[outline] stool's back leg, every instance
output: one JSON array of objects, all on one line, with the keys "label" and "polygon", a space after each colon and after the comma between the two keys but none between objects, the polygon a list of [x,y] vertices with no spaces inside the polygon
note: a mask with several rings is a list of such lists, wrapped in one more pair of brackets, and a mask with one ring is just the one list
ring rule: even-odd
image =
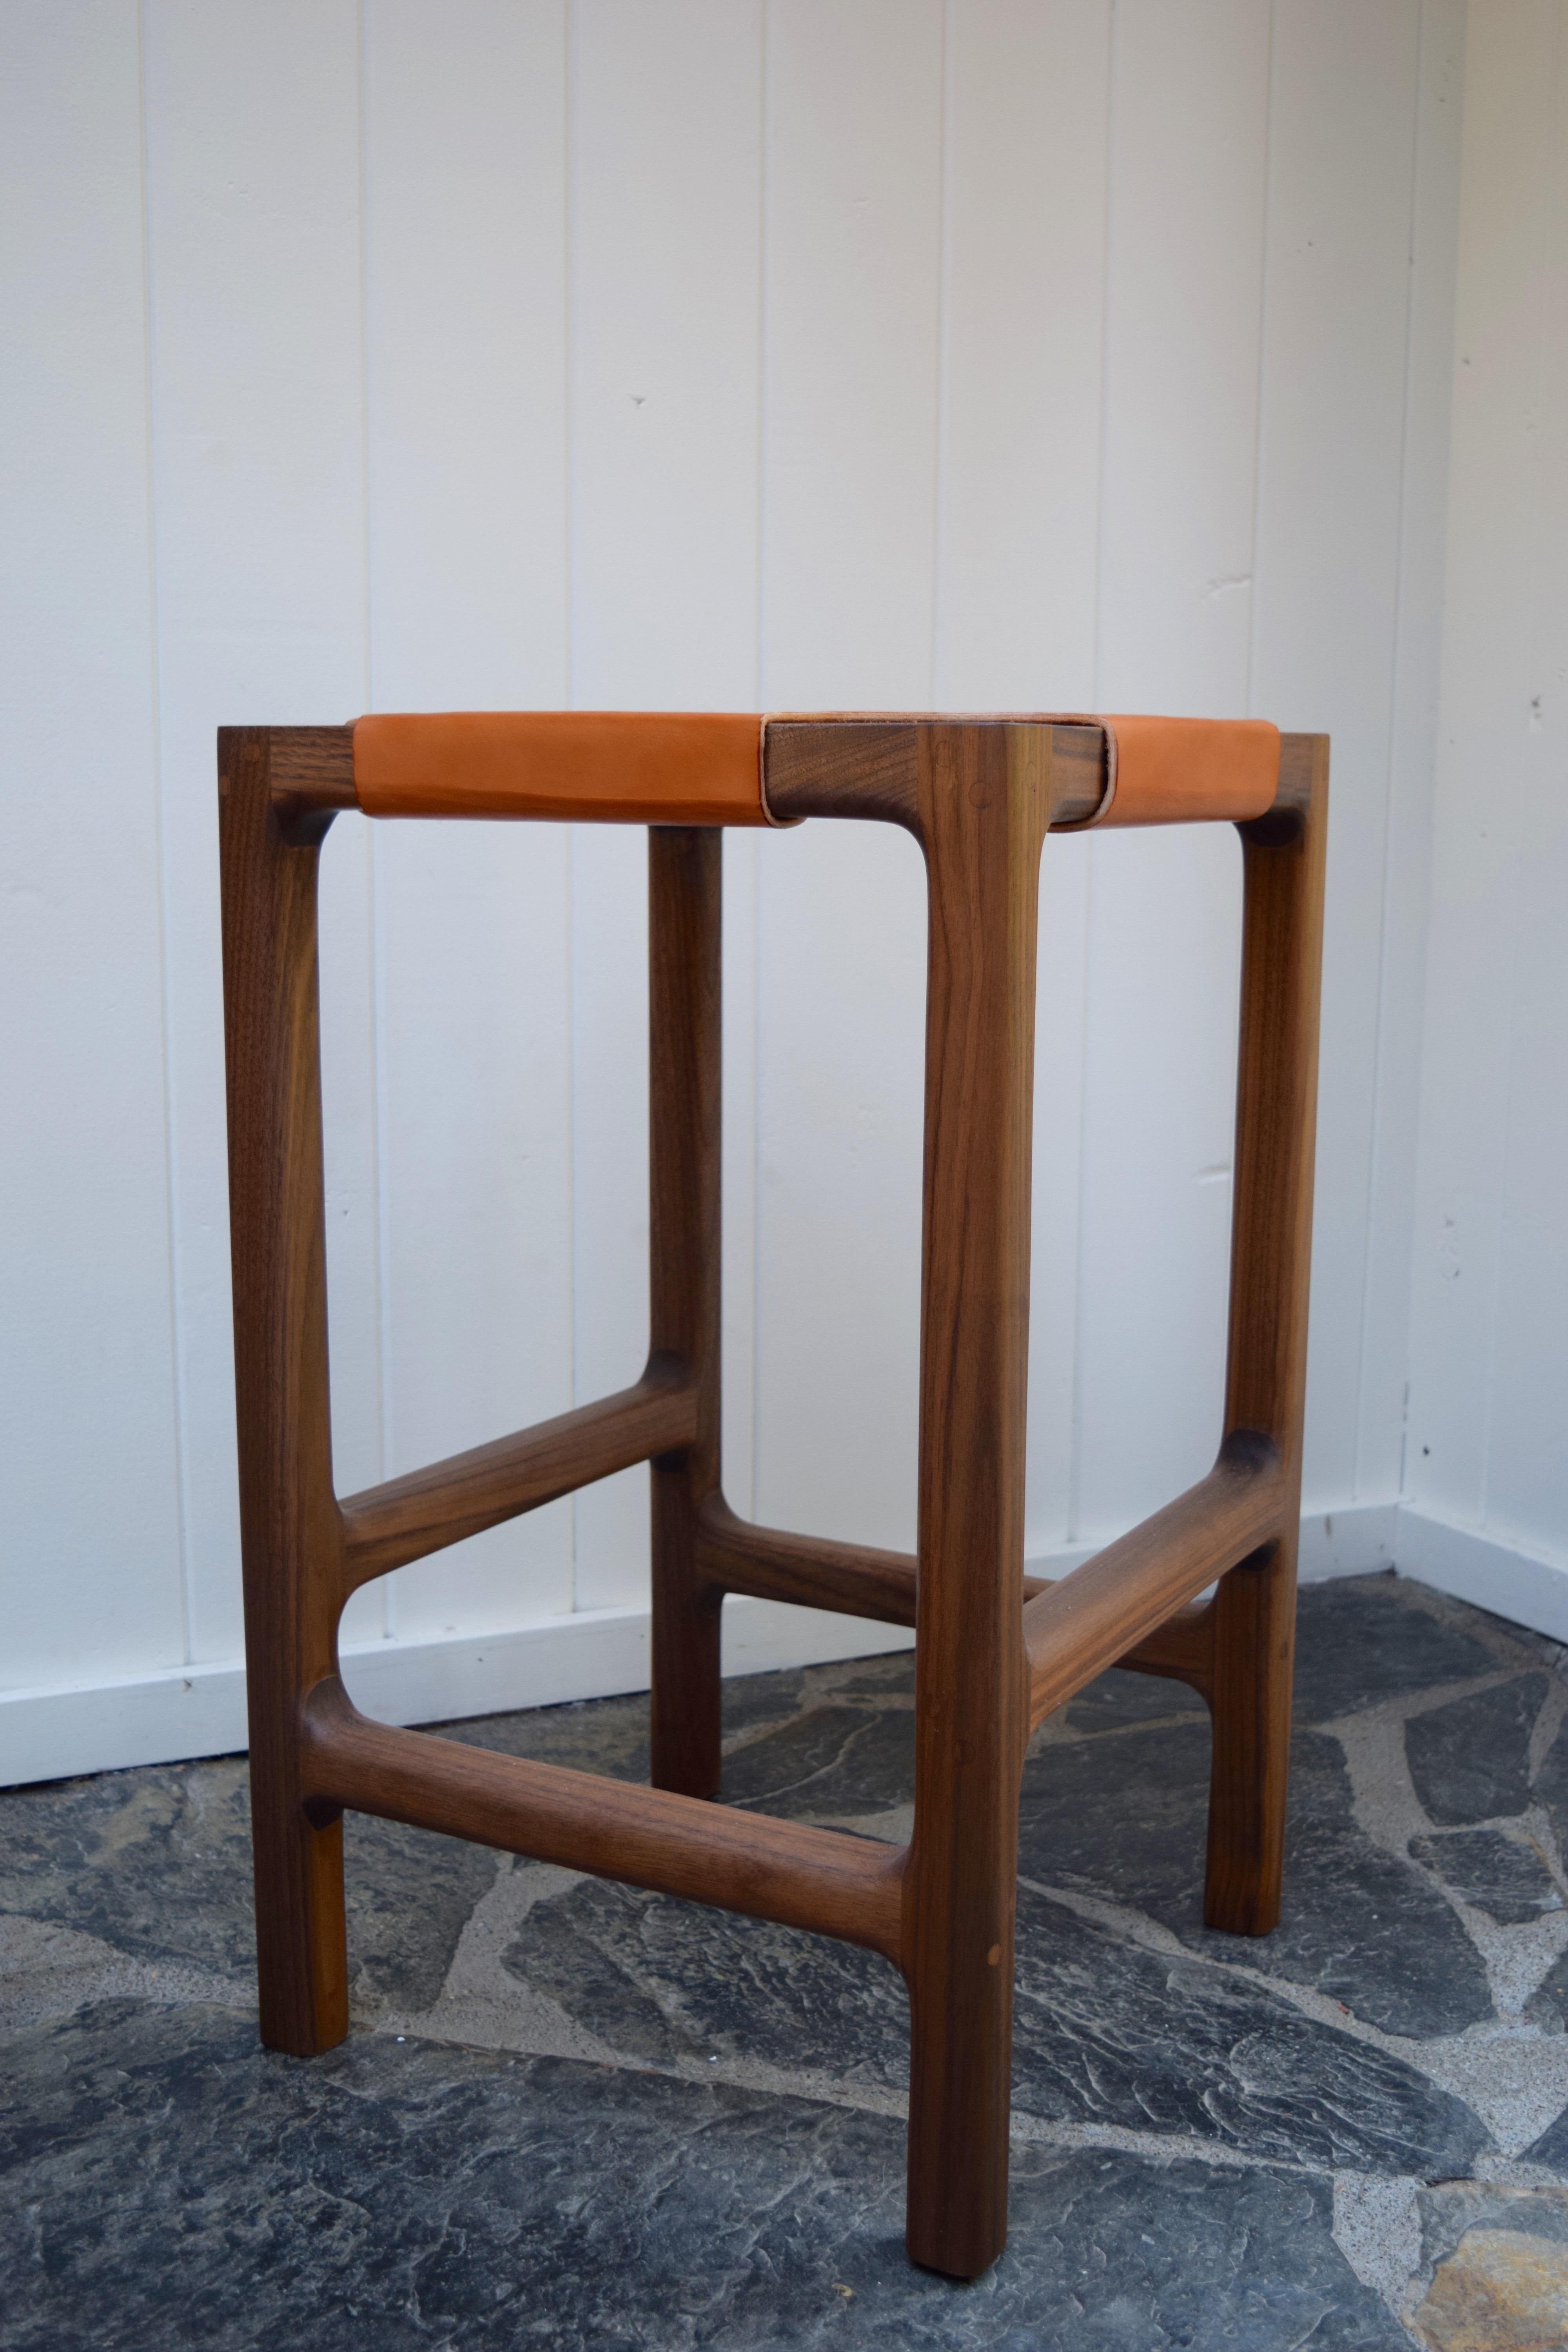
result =
[{"label": "stool's back leg", "polygon": [[335,1629],[342,1583],[341,1521],[332,1488],[329,1410],[316,919],[318,840],[290,845],[270,803],[268,730],[237,729],[220,735],[220,821],[237,1400],[261,2035],[270,2047],[309,2056],[342,2040],[348,2025],[340,1815],[312,1821],[301,1798],[300,1731],[302,1700],[315,1683],[336,1671]]},{"label": "stool's back leg", "polygon": [[1027,1725],[1022,1608],[1033,1043],[1038,869],[1048,785],[1048,733],[932,725],[921,730],[921,826],[928,865],[929,935],[921,1390],[914,1832],[905,1884],[904,1948],[912,2023],[907,2243],[914,2261],[956,2276],[975,2276],[995,2258],[1005,2240],[1018,1790]]},{"label": "stool's back leg", "polygon": [[717,1795],[720,1780],[720,1641],[721,1590],[699,1575],[696,1565],[697,1514],[720,1477],[721,833],[718,828],[649,828],[651,1352],[675,1357],[699,1386],[699,1434],[692,1447],[652,1462],[652,1633],[651,1774],[655,1786],[705,1799]]},{"label": "stool's back leg", "polygon": [[1273,1440],[1287,1467],[1282,1538],[1220,1580],[1214,1623],[1213,1749],[1205,1915],[1209,1927],[1242,1934],[1267,1934],[1279,1917],[1289,1757],[1311,1223],[1327,789],[1327,739],[1296,739],[1287,749],[1311,767],[1300,780],[1299,805],[1243,827],[1246,894],[1226,1413],[1226,1430],[1257,1429]]}]

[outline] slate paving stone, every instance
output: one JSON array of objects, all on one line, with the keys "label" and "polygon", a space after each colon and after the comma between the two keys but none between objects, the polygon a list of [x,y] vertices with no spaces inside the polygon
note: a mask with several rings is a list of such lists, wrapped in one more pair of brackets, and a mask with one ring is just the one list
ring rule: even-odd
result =
[{"label": "slate paving stone", "polygon": [[0,1803],[0,1910],[81,1929],[137,1958],[191,1961],[242,1984],[255,1978],[247,1770],[243,1759],[222,1759],[195,1766],[150,1767],[11,1790]]},{"label": "slate paving stone", "polygon": [[1405,2305],[1415,2338],[1431,2352],[1552,2352],[1568,2340],[1568,2189],[1441,2183],[1417,2192],[1422,2252],[1415,2286]]},{"label": "slate paving stone", "polygon": [[[913,1793],[913,1710],[876,1706],[889,1685],[869,1676],[857,1676],[855,1691],[811,1695],[803,1673],[736,1677],[723,1685],[723,1734],[741,1743],[724,1758],[722,1781],[725,1801],[787,1817],[850,1816],[908,1802]],[[648,1777],[647,1701],[640,1696],[486,1718],[441,1727],[444,1736],[543,1761],[646,1782]],[[893,1664],[907,1676],[901,1658]]]},{"label": "slate paving stone", "polygon": [[1066,1707],[1064,1720],[1068,1729],[1084,1735],[1184,1716],[1205,1717],[1205,1702],[1197,1692],[1177,1681],[1113,1668],[1085,1688]]},{"label": "slate paving stone", "polygon": [[1340,2169],[1441,2178],[1463,2178],[1489,2146],[1488,2135],[1469,2108],[1397,2057],[1302,2015],[1284,1997],[1197,1961],[1184,1963],[1129,1943],[1024,1890],[1020,1897],[1015,2006],[1015,2095],[1021,2108],[1056,2121],[1108,2124],[1213,2141],[1256,2158]]},{"label": "slate paving stone", "polygon": [[[220,1759],[192,1766],[151,1767],[9,1791],[0,1805],[0,1910],[80,1929],[136,1958],[198,1964],[242,1987],[254,1985],[255,1965],[248,1783],[244,1759]],[[473,1907],[495,1880],[496,1856],[465,1843],[353,1814],[343,1823],[351,1986],[358,2010],[425,2009],[436,1999]]]},{"label": "slate paving stone", "polygon": [[1568,1718],[1565,1718],[1536,1776],[1531,1793],[1534,1800],[1547,1809],[1555,1832],[1560,1857],[1568,1860]]},{"label": "slate paving stone", "polygon": [[908,2003],[901,1979],[889,1963],[868,1951],[760,1921],[586,1878],[531,1906],[501,1961],[508,1972],[553,1998],[566,2012],[632,2060],[659,2065],[717,2055],[830,2075],[847,2085],[907,2086]]},{"label": "slate paving stone", "polygon": [[1417,1797],[1434,1824],[1458,1826],[1519,1814],[1530,1801],[1528,1760],[1531,1730],[1549,1686],[1548,1676],[1535,1672],[1412,1717],[1405,1725],[1406,1759]]},{"label": "slate paving stone", "polygon": [[912,1649],[833,1666],[829,1671],[833,1694],[838,1697],[868,1696],[903,1699],[912,1706],[914,1685],[914,1661]]},{"label": "slate paving stone", "polygon": [[1564,2109],[1535,2141],[1522,2152],[1526,2160],[1539,2164],[1568,2178],[1568,2107]]},{"label": "slate paving stone", "polygon": [[[1400,2060],[1305,2017],[1283,1998],[1200,1962],[1174,1960],[1117,1937],[1025,1888],[1020,1895],[1015,2006],[1014,2098],[1016,2110],[1056,2122],[1194,2137],[1266,2160],[1437,2178],[1464,2176],[1489,2143],[1471,2111]],[[843,2084],[908,2089],[908,2006],[900,1979],[876,1955],[763,1923],[588,1880],[533,1905],[502,1964],[630,2059],[663,2065],[719,2056],[810,2073]]]},{"label": "slate paving stone", "polygon": [[[501,1751],[631,1780],[647,1781],[649,1768],[647,1695],[635,1694],[433,1726],[442,1736]],[[834,1705],[841,1675],[847,1697],[907,1695],[912,1706],[912,1662],[897,1654],[887,1662],[889,1674],[879,1673],[882,1662],[869,1659],[852,1670],[835,1668],[832,1696],[808,1670],[781,1670],[730,1678],[721,1685],[722,1738],[749,1745],[760,1735],[769,1738],[813,1708]]]},{"label": "slate paving stone", "polygon": [[1291,1802],[1281,1924],[1268,1938],[1240,1940],[1205,1930],[1202,1916],[1210,1738],[1205,1721],[1047,1746],[1026,1763],[1020,1821],[1020,1874],[1041,1885],[1097,1896],[1149,1915],[1195,1950],[1221,1960],[1242,1963],[1328,1994],[1356,2016],[1390,2032],[1417,2036],[1457,2032],[1493,2014],[1484,1966],[1448,1904],[1417,1868],[1377,1847],[1354,1821],[1343,1753],[1331,1737],[1305,1730],[1293,1739]]},{"label": "slate paving stone", "polygon": [[649,1768],[647,1697],[635,1695],[479,1717],[428,1727],[442,1737],[501,1752],[627,1780],[647,1782]]},{"label": "slate paving stone", "polygon": [[1332,2243],[1329,2182],[1272,2168],[1152,2163],[1115,2151],[1019,2148],[1014,2161],[1010,2249],[984,2281],[966,2288],[910,2269],[901,2252],[902,2130],[893,2120],[831,2105],[551,2060],[529,2060],[362,2036],[310,2065],[266,2056],[231,2014],[117,2003],[5,2038],[11,2105],[0,2123],[0,2279],[7,2352],[415,2352],[413,2347],[540,2346],[559,2352],[655,2352],[714,2345],[731,2352],[984,2346],[994,2352],[1136,2352],[1161,2346],[1245,2352],[1391,2352],[1407,2340]]},{"label": "slate paving stone", "polygon": [[1568,2029],[1568,1954],[1560,1957],[1538,1986],[1525,2007],[1524,2016],[1546,2032],[1555,2034]]},{"label": "slate paving stone", "polygon": [[491,1851],[459,1840],[352,1814],[343,1819],[350,1994],[357,2016],[372,2017],[384,2009],[414,2013],[430,2007],[440,1992],[465,1927],[476,1906],[495,1882],[499,1857]]},{"label": "slate paving stone", "polygon": [[721,1736],[726,1739],[787,1719],[798,1711],[809,1687],[805,1670],[784,1670],[730,1679],[721,1687]]},{"label": "slate paving stone", "polygon": [[1454,2254],[1438,2269],[1421,2305],[1408,2315],[1411,2332],[1427,2352],[1550,2352],[1568,2342],[1568,2256],[1563,2249],[1527,2232],[1477,2229],[1468,2233]]},{"label": "slate paving stone", "polygon": [[1521,1843],[1496,1829],[1458,1831],[1410,1840],[1411,1856],[1433,1871],[1461,1898],[1503,1925],[1519,1925],[1563,1907],[1563,1897],[1539,1849],[1527,1843]]},{"label": "slate paving stone", "polygon": [[882,1709],[840,1702],[796,1717],[766,1738],[725,1757],[721,1789],[726,1802],[784,1818],[844,1819],[872,1814],[910,1802],[913,1794],[914,1721],[912,1711]]},{"label": "slate paving stone", "polygon": [[1388,1571],[1373,1576],[1304,1585],[1300,1591],[1294,1696],[1294,1719],[1300,1725],[1321,1724],[1380,1703],[1497,1671],[1498,1658],[1462,1627],[1431,1612],[1405,1582]]},{"label": "slate paving stone", "polygon": [[1454,2251],[1471,2228],[1500,2228],[1542,2237],[1554,2243],[1568,2244],[1568,2191],[1553,2189],[1519,2188],[1479,2182],[1440,2183],[1419,2189],[1416,2200],[1422,2235],[1422,2269],[1428,2273]]}]

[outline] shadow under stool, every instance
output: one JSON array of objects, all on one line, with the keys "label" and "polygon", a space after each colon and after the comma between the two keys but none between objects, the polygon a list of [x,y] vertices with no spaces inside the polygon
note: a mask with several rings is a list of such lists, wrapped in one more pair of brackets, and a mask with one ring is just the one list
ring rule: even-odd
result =
[{"label": "shadow under stool", "polygon": [[[347,1807],[866,1945],[902,1969],[912,2016],[906,2244],[916,2263],[963,2279],[984,2271],[1005,2242],[1017,1807],[1030,1729],[1111,1664],[1192,1684],[1214,1719],[1205,1917],[1237,1935],[1266,1934],[1279,1918],[1289,1717],[1310,1227],[1328,742],[1256,723],[1117,719],[533,713],[375,716],[344,728],[234,728],[218,735],[234,1301],[261,2032],[268,2046],[308,2057],[344,2038],[347,2001],[341,1815]],[[335,1494],[331,1453],[317,961],[317,854],[337,810],[377,817],[599,820],[649,827],[651,1349],[642,1379],[621,1393],[350,1497]],[[917,1556],[772,1531],[739,1519],[722,1497],[720,1443],[721,827],[870,817],[906,827],[924,852],[929,898]],[[1245,913],[1226,1434],[1206,1478],[1058,1582],[1023,1574],[1032,1082],[1039,858],[1053,828],[1219,820],[1237,823],[1245,846]],[[375,1723],[355,1710],[338,1674],[337,1621],[361,1583],[641,1461],[652,1476],[652,1787],[644,1789]],[[720,1806],[720,1613],[726,1591],[799,1603],[916,1628],[916,1802],[907,1848]]]}]

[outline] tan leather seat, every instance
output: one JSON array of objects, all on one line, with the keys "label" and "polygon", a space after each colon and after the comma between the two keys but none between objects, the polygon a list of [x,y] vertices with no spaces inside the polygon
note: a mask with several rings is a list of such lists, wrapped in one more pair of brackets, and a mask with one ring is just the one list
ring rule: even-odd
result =
[{"label": "tan leather seat", "polygon": [[[696,824],[756,825],[773,823],[767,798],[767,717],[754,713],[540,712],[374,715],[357,719],[353,728],[353,782],[359,804],[372,815],[521,817]],[[1243,821],[1261,814],[1274,800],[1279,778],[1279,730],[1265,721],[1018,713],[1014,723],[1099,725],[1105,735],[1105,790],[1089,825],[1129,826],[1197,820]],[[858,714],[821,714],[821,724],[855,723]]]}]

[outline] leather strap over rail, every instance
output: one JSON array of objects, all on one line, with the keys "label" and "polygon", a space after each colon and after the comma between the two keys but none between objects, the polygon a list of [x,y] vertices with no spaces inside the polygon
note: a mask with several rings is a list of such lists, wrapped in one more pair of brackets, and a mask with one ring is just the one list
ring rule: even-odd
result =
[{"label": "leather strap over rail", "polygon": [[359,804],[372,816],[507,817],[696,825],[764,825],[771,822],[764,797],[761,757],[762,720],[755,714],[595,712],[461,713],[363,716],[353,724],[353,779]]},{"label": "leather strap over rail", "polygon": [[1106,715],[1100,719],[1107,737],[1107,788],[1099,808],[1083,825],[1117,827],[1218,820],[1242,823],[1262,815],[1274,801],[1279,784],[1279,729],[1262,720],[1219,720]]},{"label": "leather strap over rail", "polygon": [[[774,824],[765,790],[767,719],[753,713],[538,712],[368,715],[353,726],[353,787],[359,803],[369,815],[576,820],[668,824],[767,825]],[[1275,800],[1279,774],[1279,731],[1268,722],[1066,713],[987,714],[973,724],[1100,726],[1106,741],[1106,785],[1099,807],[1075,829],[1212,821],[1247,822],[1262,814]],[[813,714],[812,725],[919,724],[918,714]]]}]

